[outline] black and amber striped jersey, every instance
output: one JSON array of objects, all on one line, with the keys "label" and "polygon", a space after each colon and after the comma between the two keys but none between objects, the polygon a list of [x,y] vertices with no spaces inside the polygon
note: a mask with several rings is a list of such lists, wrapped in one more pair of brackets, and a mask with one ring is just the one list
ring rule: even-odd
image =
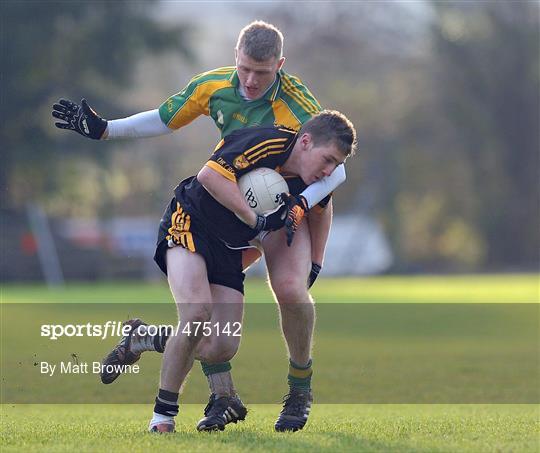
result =
[{"label": "black and amber striped jersey", "polygon": [[[218,143],[212,156],[206,165],[230,180],[234,182],[244,174],[256,168],[265,167],[278,171],[289,157],[297,138],[297,132],[283,127],[254,127],[238,130],[224,138]],[[196,177],[191,177],[181,182],[175,189],[176,200],[180,203],[188,214],[202,221],[209,233],[217,237],[229,245],[235,247],[242,247],[255,236],[254,230],[250,228],[244,223],[231,211],[226,208],[213,198],[198,181]],[[307,186],[302,183],[295,183],[294,192],[299,193]]]},{"label": "black and amber striped jersey", "polygon": [[253,127],[235,131],[221,140],[218,144],[206,165],[222,174],[226,178],[234,182],[244,174],[256,168],[263,167],[279,170],[279,168],[288,158],[296,141],[297,133],[293,130],[283,127],[270,127]]}]

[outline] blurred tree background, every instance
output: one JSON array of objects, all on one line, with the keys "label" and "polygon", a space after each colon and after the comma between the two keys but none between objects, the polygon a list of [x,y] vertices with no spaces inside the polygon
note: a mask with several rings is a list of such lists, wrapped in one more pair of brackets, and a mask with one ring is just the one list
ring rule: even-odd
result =
[{"label": "blurred tree background", "polygon": [[[323,104],[343,111],[353,119],[359,132],[359,156],[348,163],[348,182],[334,194],[340,206],[374,215],[384,222],[397,257],[396,270],[498,270],[524,267],[538,269],[540,244],[539,187],[539,8],[536,2],[471,2],[336,3],[320,5],[301,14],[287,8],[278,9],[271,18],[294,31],[309,28],[309,33],[299,32],[293,47],[289,31],[286,54],[302,76],[318,95]],[[345,200],[355,200],[354,208]]]},{"label": "blurred tree background", "polygon": [[133,76],[137,63],[147,55],[175,51],[187,59],[194,58],[189,40],[190,26],[164,26],[152,17],[158,3],[154,1],[134,2],[127,0],[117,0],[113,2],[66,1],[2,1],[2,42],[1,63],[3,70],[1,111],[3,120],[0,126],[3,153],[0,177],[3,207],[21,206],[30,199],[44,202],[58,214],[83,213],[95,215],[114,211],[114,202],[120,201],[115,189],[114,177],[100,170],[109,166],[113,154],[110,145],[82,139],[78,135],[58,133],[50,114],[52,103],[63,97],[79,102],[85,96],[91,105],[113,118],[126,115],[126,110],[118,98],[133,82]]},{"label": "blurred tree background", "polygon": [[540,248],[539,133],[539,8],[536,2],[507,1],[487,2],[408,2],[304,3],[292,9],[280,2],[225,5],[229,20],[224,21],[217,5],[200,3],[189,17],[186,4],[159,2],[23,2],[3,1],[2,6],[2,176],[2,207],[21,208],[29,197],[42,203],[51,214],[63,216],[97,216],[159,214],[173,186],[201,166],[214,139],[210,122],[189,127],[170,138],[99,143],[55,130],[49,107],[58,97],[85,98],[108,119],[154,108],[171,93],[180,90],[194,73],[232,63],[236,35],[242,26],[258,17],[276,24],[285,34],[286,71],[300,76],[325,107],[341,110],[353,120],[359,133],[359,153],[347,165],[348,181],[335,195],[337,213],[365,213],[382,221],[396,256],[394,271],[469,271],[538,269]]}]

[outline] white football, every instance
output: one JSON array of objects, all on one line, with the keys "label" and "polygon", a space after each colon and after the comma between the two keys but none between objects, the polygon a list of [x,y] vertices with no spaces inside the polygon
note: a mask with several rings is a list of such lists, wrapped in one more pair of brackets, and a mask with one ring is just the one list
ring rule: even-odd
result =
[{"label": "white football", "polygon": [[249,206],[258,214],[264,214],[275,210],[281,203],[280,194],[284,192],[288,192],[288,186],[284,178],[277,172],[269,168],[258,168],[246,174],[239,178],[238,183],[241,192]]}]

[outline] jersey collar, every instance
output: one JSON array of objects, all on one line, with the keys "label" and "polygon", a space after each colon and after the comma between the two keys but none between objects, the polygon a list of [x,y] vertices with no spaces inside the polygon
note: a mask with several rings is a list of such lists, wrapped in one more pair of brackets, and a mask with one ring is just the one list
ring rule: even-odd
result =
[{"label": "jersey collar", "polygon": [[[264,99],[270,102],[274,102],[277,98],[281,87],[282,81],[282,76],[283,72],[281,69],[277,74],[276,78],[272,86],[267,90],[265,94],[261,99]],[[229,80],[233,86],[237,89],[239,89],[239,80],[237,70],[234,70]]]}]

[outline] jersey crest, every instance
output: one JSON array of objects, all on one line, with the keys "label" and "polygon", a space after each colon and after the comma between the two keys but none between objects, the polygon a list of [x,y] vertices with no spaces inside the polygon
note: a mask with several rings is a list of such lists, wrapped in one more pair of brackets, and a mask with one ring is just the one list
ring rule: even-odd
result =
[{"label": "jersey crest", "polygon": [[241,170],[247,168],[250,164],[250,163],[247,159],[244,154],[241,154],[234,159],[233,164],[235,168]]}]

